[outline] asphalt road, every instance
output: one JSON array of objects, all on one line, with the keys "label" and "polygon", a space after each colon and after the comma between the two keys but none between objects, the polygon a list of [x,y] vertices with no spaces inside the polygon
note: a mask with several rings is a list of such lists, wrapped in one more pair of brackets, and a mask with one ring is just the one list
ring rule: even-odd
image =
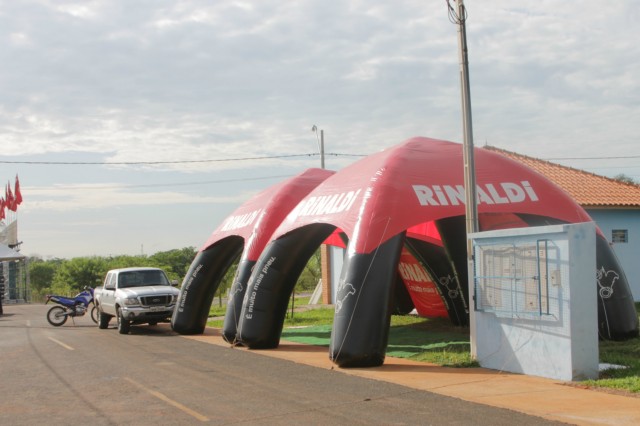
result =
[{"label": "asphalt road", "polygon": [[506,410],[480,405],[388,383],[354,377],[335,370],[320,369],[260,355],[259,351],[254,352],[216,346],[183,338],[172,331],[167,325],[134,327],[130,335],[119,335],[114,327],[100,331],[87,315],[59,327],[51,327],[44,317],[50,305],[6,305],[0,320],[0,425],[73,424],[114,425],[236,424],[287,425],[356,425],[360,424],[409,425],[448,424],[519,425],[552,424],[546,420]]}]

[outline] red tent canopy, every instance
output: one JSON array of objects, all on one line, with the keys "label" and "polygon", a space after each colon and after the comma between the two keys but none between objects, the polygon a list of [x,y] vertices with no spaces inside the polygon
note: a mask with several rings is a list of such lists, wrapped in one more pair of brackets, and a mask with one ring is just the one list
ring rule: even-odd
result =
[{"label": "red tent canopy", "polygon": [[[312,223],[329,223],[343,230],[355,243],[356,253],[367,253],[400,232],[438,219],[465,215],[462,144],[421,137],[415,137],[391,148],[365,158],[329,177],[305,197],[291,213],[274,234],[276,238],[290,231]],[[590,221],[588,214],[561,189],[538,173],[510,159],[493,152],[476,147],[475,154],[478,207],[479,214],[518,213],[544,216],[572,223]],[[437,233],[429,236],[437,239]]]},{"label": "red tent canopy", "polygon": [[268,188],[248,200],[223,221],[211,235],[200,250],[206,249],[218,241],[233,235],[240,236],[245,239],[245,246],[243,258],[255,261],[269,241],[274,231],[286,216],[299,202],[306,195],[319,184],[335,172],[323,169],[311,168],[295,176]]}]

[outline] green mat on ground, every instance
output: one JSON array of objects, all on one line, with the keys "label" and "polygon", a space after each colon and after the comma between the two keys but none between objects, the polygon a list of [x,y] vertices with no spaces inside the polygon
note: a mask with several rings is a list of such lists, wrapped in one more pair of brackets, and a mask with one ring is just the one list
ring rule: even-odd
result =
[{"label": "green mat on ground", "polygon": [[[468,350],[469,344],[469,339],[468,335],[459,333],[451,333],[434,331],[408,326],[398,326],[396,327],[391,327],[386,355],[394,357],[405,358],[410,358],[418,354],[429,351],[440,351],[448,347],[464,345]],[[300,343],[308,344],[318,346],[329,346],[330,342],[332,325],[321,325],[319,326],[311,326],[296,328],[284,328],[282,334],[282,339]]]}]

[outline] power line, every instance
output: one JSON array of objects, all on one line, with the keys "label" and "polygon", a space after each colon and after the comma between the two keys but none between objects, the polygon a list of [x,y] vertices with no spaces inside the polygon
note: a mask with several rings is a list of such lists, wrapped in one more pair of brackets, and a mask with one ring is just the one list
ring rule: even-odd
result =
[{"label": "power line", "polygon": [[[134,161],[112,162],[86,162],[80,161],[76,162],[70,161],[20,161],[0,160],[0,164],[17,164],[40,165],[152,165],[175,164],[209,163],[216,162],[253,161],[257,160],[276,159],[289,158],[312,157],[321,155],[317,153],[310,153],[306,154],[295,154],[279,155],[256,157],[246,157],[222,159],[190,160],[154,161]],[[325,155],[340,157],[364,157],[368,155],[366,154],[325,153]]]},{"label": "power line", "polygon": [[68,190],[72,189],[77,190],[113,189],[143,188],[146,187],[161,187],[184,186],[226,183],[261,180],[289,178],[292,175],[275,175],[273,176],[267,176],[247,178],[225,179],[205,181],[186,182],[178,183],[145,184],[133,184],[111,185],[97,185],[93,186],[79,187],[76,185],[66,185],[68,186],[61,185],[57,185],[51,188],[47,188],[47,191]]},{"label": "power line", "polygon": [[611,166],[597,166],[595,167],[591,166],[587,166],[584,168],[591,170],[621,169],[635,169],[640,168],[640,165],[629,166],[625,166],[613,165]]},{"label": "power line", "polygon": [[[188,160],[156,161],[134,161],[112,162],[84,162],[80,161],[76,162],[70,161],[20,161],[0,160],[0,164],[17,164],[40,165],[155,165],[208,163],[221,162],[250,161],[274,159],[312,157],[321,155],[317,153],[310,153],[306,154],[293,154],[253,157],[245,157],[222,159]],[[640,158],[640,155],[628,155],[626,156],[611,156],[589,157],[542,157],[539,159],[552,161],[565,160],[606,160],[635,159]],[[324,152],[324,156],[345,157],[365,157],[371,154],[328,153]]]},{"label": "power line", "polygon": [[[625,159],[629,159],[640,158],[640,155],[628,155],[626,156],[611,156],[589,157],[542,157],[539,159],[546,160],[604,160]],[[342,157],[364,157],[369,154],[357,154],[335,153],[325,153],[325,155],[337,156]]]},{"label": "power line", "polygon": [[319,155],[315,153],[309,154],[296,154],[280,155],[257,157],[247,157],[224,159],[189,160],[157,161],[101,162],[82,162],[60,161],[14,161],[0,160],[0,163],[7,164],[19,164],[42,165],[148,165],[171,164],[207,163],[216,162],[246,161],[257,160],[303,157],[309,157]]},{"label": "power line", "polygon": [[623,159],[627,159],[640,158],[640,155],[630,155],[625,156],[611,156],[589,157],[563,157],[545,158],[541,158],[544,160],[602,160]]}]

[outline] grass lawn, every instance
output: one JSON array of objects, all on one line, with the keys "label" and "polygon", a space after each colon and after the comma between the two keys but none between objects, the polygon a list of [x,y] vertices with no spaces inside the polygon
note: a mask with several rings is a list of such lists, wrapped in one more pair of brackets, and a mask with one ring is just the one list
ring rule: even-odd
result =
[{"label": "grass lawn", "polygon": [[[636,338],[629,340],[620,342],[610,341],[600,341],[599,348],[600,362],[617,366],[623,366],[627,368],[612,368],[601,372],[599,380],[593,380],[582,383],[590,386],[603,387],[624,390],[636,393],[640,393],[640,338]],[[640,302],[636,302],[636,310],[640,316]]]},{"label": "grass lawn", "polygon": [[[479,364],[470,357],[469,328],[452,326],[447,319],[428,319],[412,316],[392,316],[388,345],[386,353],[389,356],[405,358],[451,367],[472,367]],[[640,394],[640,337],[623,342],[599,341],[600,363],[627,367],[625,368],[614,368],[602,371],[599,379],[581,382],[582,385],[616,389]],[[333,307],[321,307],[291,314],[290,305],[281,338],[286,340],[321,346],[329,346],[334,311]],[[210,327],[222,327],[223,320],[208,321]],[[295,306],[300,307],[305,305],[309,300],[295,300]],[[218,316],[224,316],[224,311],[220,314],[215,303],[211,310]],[[640,303],[636,303],[636,308],[640,315]]]}]

